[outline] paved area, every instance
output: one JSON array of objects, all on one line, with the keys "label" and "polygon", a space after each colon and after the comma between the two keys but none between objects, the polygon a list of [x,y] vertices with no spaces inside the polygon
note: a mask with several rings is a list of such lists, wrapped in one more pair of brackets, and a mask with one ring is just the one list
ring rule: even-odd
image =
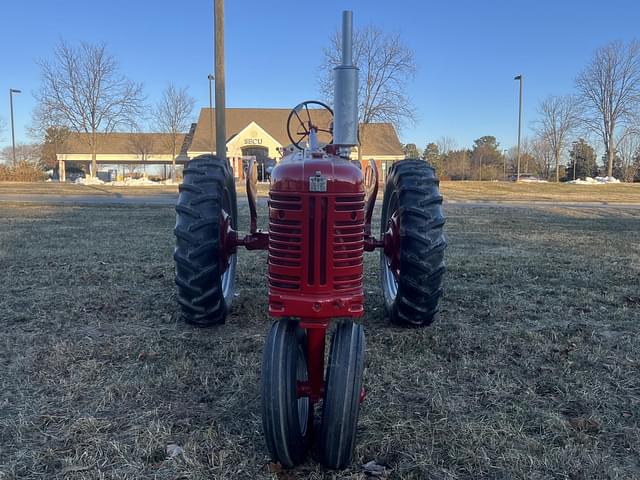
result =
[{"label": "paved area", "polygon": [[532,208],[552,207],[569,208],[617,208],[640,209],[640,203],[626,203],[604,202],[568,202],[546,201],[516,201],[512,200],[498,201],[454,200],[445,200],[445,205],[455,205],[477,207],[509,207]]},{"label": "paved area", "polygon": [[[127,205],[170,206],[175,205],[178,195],[173,193],[146,195],[129,195],[117,193],[119,194],[79,195],[37,194],[0,194],[0,203],[30,203],[54,205],[58,204],[67,205]],[[576,202],[535,201],[531,202],[515,201],[511,200],[505,201],[485,201],[449,200],[445,199],[445,205],[451,205],[475,207],[514,207],[525,208],[548,207],[579,208],[607,208],[612,207],[617,208],[640,209],[640,203]],[[246,203],[247,199],[241,193],[238,197],[239,203]],[[266,198],[262,197],[259,200],[260,204],[266,204]]]},{"label": "paved area", "polygon": [[0,194],[0,203],[25,203],[77,205],[109,205],[113,204],[120,205],[175,205],[177,198],[177,194],[169,194],[139,195],[108,194],[90,195],[69,195],[47,194]]}]

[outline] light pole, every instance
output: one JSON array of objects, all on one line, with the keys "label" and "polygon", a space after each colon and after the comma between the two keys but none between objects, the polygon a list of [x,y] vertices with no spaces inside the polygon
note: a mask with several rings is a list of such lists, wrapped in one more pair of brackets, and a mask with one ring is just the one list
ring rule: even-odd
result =
[{"label": "light pole", "polygon": [[506,163],[507,149],[503,149],[502,156],[503,154],[503,180],[506,181]]},{"label": "light pole", "polygon": [[466,154],[466,150],[463,150],[462,157],[461,156],[462,162],[462,180],[465,180],[465,172]]},{"label": "light pole", "polygon": [[14,120],[13,105],[13,94],[17,94],[21,93],[21,90],[9,88],[10,100],[10,110],[11,122],[12,144],[12,158],[14,166],[16,163],[15,136]]},{"label": "light pole", "polygon": [[521,132],[522,106],[522,90],[523,76],[524,75],[520,74],[516,76],[515,75],[514,80],[519,80],[519,107],[518,134],[517,157],[517,174],[516,181],[520,181],[520,154]]},{"label": "light pole", "polygon": [[212,83],[215,77],[211,74],[208,75],[209,87],[209,91],[210,123],[210,136],[212,143],[211,154],[213,155],[214,152],[213,147],[214,132],[213,121],[213,100],[212,87]]}]

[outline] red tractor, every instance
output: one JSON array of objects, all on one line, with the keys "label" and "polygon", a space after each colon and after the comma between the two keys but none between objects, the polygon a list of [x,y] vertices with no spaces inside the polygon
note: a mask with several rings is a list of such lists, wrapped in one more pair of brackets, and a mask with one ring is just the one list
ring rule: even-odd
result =
[{"label": "red tractor", "polygon": [[[237,247],[268,250],[268,314],[277,320],[272,324],[265,343],[262,368],[262,415],[267,447],[273,461],[291,467],[304,461],[314,433],[314,409],[322,405],[318,440],[323,463],[330,468],[343,468],[351,462],[355,442],[359,407],[364,398],[365,337],[363,327],[351,320],[364,314],[363,271],[364,251],[380,250],[380,276],[385,309],[392,323],[405,326],[424,326],[432,323],[442,291],[445,241],[442,202],[434,170],[422,160],[402,160],[393,164],[386,179],[379,238],[372,236],[371,221],[378,189],[378,172],[373,160],[364,172],[349,156],[352,148],[358,144],[357,98],[357,71],[351,60],[352,22],[351,12],[343,12],[342,65],[335,68],[335,113],[321,102],[305,102],[292,109],[287,126],[290,141],[299,150],[284,157],[272,171],[268,204],[269,232],[257,230],[257,179],[255,165],[250,164],[246,182],[251,231],[242,237],[237,230],[237,206],[234,177],[227,160],[206,154],[190,161],[186,167],[177,205],[175,263],[181,317],[188,323],[206,327],[223,323],[233,301]],[[332,319],[342,318],[333,331],[325,370],[325,337]],[[331,138],[324,146],[318,139],[323,135]],[[321,120],[332,117],[333,123]]]}]

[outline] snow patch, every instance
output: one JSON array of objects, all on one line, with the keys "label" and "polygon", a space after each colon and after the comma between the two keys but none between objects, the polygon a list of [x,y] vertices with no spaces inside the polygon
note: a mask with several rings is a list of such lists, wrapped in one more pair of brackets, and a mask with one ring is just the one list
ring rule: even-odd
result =
[{"label": "snow patch", "polygon": [[161,183],[150,180],[146,178],[140,178],[136,179],[128,179],[117,181],[111,182],[110,185],[117,186],[141,186],[156,185],[160,185]]},{"label": "snow patch", "polygon": [[603,177],[598,176],[594,178],[590,177],[586,177],[583,181],[582,179],[578,179],[566,182],[566,183],[570,184],[589,185],[600,185],[607,184],[622,183],[618,179],[609,176]]},{"label": "snow patch", "polygon": [[105,182],[96,177],[84,177],[86,178],[79,177],[81,178],[77,178],[74,182],[75,184],[88,185],[103,185]]},{"label": "snow patch", "polygon": [[607,176],[605,177],[596,177],[596,180],[602,183],[621,183],[621,181],[611,176]]}]

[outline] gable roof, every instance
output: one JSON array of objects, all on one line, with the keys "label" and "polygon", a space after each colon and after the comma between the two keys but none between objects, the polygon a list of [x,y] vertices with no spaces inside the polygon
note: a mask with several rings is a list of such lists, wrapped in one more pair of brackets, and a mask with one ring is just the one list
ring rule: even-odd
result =
[{"label": "gable roof", "polygon": [[[226,108],[226,119],[227,141],[247,127],[253,121],[272,136],[279,143],[284,146],[291,144],[286,131],[290,109],[270,108]],[[394,127],[389,123],[374,123],[365,125],[361,124],[361,136],[363,155],[403,155],[403,150]],[[193,152],[202,152],[215,151],[215,109],[202,108],[199,117],[194,136],[189,150]],[[329,123],[331,119],[330,113],[323,109],[310,109],[315,119],[319,118],[321,122]]]},{"label": "gable roof", "polygon": [[363,158],[367,156],[384,155],[404,155],[403,149],[398,137],[395,129],[391,123],[372,123],[370,124],[360,124],[360,139],[362,146],[362,152]]},{"label": "gable roof", "polygon": [[238,132],[235,132],[227,141],[227,146],[233,143],[238,137],[242,138],[242,135],[246,132],[253,137],[263,135],[267,137],[271,140],[277,143],[281,143],[276,139],[271,136],[271,134],[264,129],[258,124],[254,121],[252,121]]},{"label": "gable roof", "polygon": [[[98,133],[97,154],[124,154],[128,155],[140,153],[140,148],[136,146],[143,143],[148,150],[148,154],[163,154],[170,155],[172,147],[172,135],[163,133],[133,133],[116,132],[112,133]],[[80,133],[70,133],[60,149],[60,152],[66,154],[86,154],[90,152],[89,139],[88,134]],[[189,135],[181,133],[177,135],[178,155],[185,154],[188,146],[185,142],[185,138]]]},{"label": "gable roof", "polygon": [[[231,139],[254,122],[283,146],[290,145],[286,127],[290,109],[267,108],[227,108],[227,141]],[[171,135],[163,133],[98,133],[97,154],[136,154],[140,152],[136,145],[136,138],[142,138],[150,143],[149,154],[171,154]],[[369,156],[403,156],[403,150],[394,127],[389,123],[360,124],[360,134],[362,145],[363,158]],[[192,152],[204,152],[215,151],[215,109],[201,108],[198,123],[193,125],[189,133],[178,134],[179,155],[186,155],[188,150]],[[90,150],[87,134],[70,133],[59,151],[64,154],[88,154]],[[332,116],[325,110],[310,109],[314,119],[321,124],[330,122]]]}]

